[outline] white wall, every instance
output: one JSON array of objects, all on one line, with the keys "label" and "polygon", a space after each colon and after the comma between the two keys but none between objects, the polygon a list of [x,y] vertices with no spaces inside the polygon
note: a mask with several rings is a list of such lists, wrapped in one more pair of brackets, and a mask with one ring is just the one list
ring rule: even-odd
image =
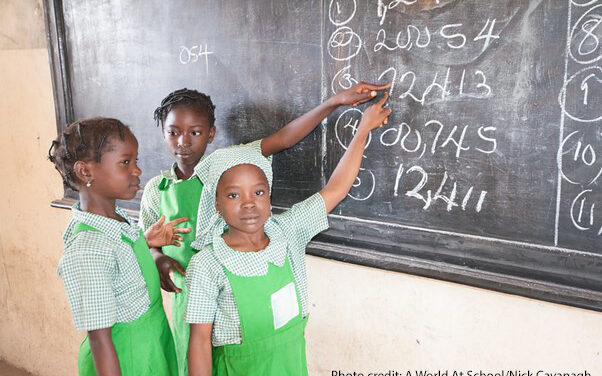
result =
[{"label": "white wall", "polygon": [[41,3],[35,0],[2,0],[0,4],[0,97],[0,169],[2,180],[0,187],[0,320],[0,358],[18,366],[42,375],[76,375],[76,355],[81,336],[74,332],[61,282],[56,275],[56,265],[62,251],[61,235],[68,219],[68,211],[49,208],[50,201],[62,196],[62,185],[59,177],[46,157],[51,140],[57,135],[48,56],[43,29],[43,13]]},{"label": "white wall", "polygon": [[592,375],[602,375],[602,314],[598,313],[436,280],[374,269],[310,257],[308,265],[309,271],[312,312],[308,330],[310,365],[315,375],[331,375],[332,370],[367,372],[395,370],[401,371],[426,369],[454,371],[482,370],[490,372],[512,369],[559,371],[577,371],[587,368]]}]

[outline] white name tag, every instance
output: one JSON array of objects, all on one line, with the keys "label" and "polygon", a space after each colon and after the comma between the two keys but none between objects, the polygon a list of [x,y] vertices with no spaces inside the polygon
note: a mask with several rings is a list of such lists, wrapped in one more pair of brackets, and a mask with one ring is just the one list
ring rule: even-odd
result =
[{"label": "white name tag", "polygon": [[271,302],[274,320],[274,329],[277,330],[285,325],[299,314],[299,309],[296,291],[294,283],[291,282],[276,292],[271,297]]}]

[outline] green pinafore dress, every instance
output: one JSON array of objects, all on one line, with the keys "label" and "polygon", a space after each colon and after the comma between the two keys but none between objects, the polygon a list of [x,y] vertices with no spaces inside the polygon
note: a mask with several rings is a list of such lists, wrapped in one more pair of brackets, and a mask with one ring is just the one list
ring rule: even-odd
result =
[{"label": "green pinafore dress", "polygon": [[[167,319],[163,308],[159,276],[142,231],[135,242],[122,235],[122,240],[131,245],[136,257],[148,290],[150,301],[150,308],[140,317],[134,321],[126,323],[116,323],[112,328],[112,339],[117,354],[122,376],[147,376],[156,375],[177,376],[177,362],[173,340]],[[80,347],[78,366],[80,376],[97,376],[88,337],[86,336]],[[83,223],[78,223],[74,229],[74,234],[84,231],[100,231]]]},{"label": "green pinafore dress", "polygon": [[[166,246],[162,248],[163,253],[180,263],[182,267],[186,270],[191,258],[197,251],[189,246],[195,239],[196,234],[197,214],[201,193],[203,186],[197,176],[191,179],[182,181],[175,184],[172,179],[163,178],[158,187],[160,194],[160,213],[165,216],[166,222],[179,218],[188,218],[187,222],[183,223],[178,227],[189,227],[193,231],[181,235],[183,239],[180,246]],[[172,325],[180,376],[188,376],[188,363],[187,359],[189,335],[189,326],[184,319],[187,301],[187,289],[185,277],[176,272],[171,274],[175,285],[183,291],[172,295]]]},{"label": "green pinafore dress", "polygon": [[242,339],[241,344],[226,345],[213,348],[213,375],[226,376],[265,376],[269,375],[288,376],[304,376],[308,374],[307,370],[304,334],[307,318],[302,318],[302,309],[288,256],[282,268],[269,262],[267,275],[261,276],[245,277],[236,275],[224,268],[225,272],[231,286],[240,319]]}]

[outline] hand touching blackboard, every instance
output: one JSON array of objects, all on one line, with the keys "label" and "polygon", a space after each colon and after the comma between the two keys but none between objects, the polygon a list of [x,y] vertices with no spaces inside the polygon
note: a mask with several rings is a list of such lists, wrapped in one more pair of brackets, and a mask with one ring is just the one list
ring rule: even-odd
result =
[{"label": "hand touching blackboard", "polygon": [[388,116],[391,114],[391,110],[383,107],[389,97],[386,91],[382,98],[377,102],[366,109],[356,133],[345,153],[339,162],[327,184],[320,192],[324,200],[327,212],[329,212],[345,198],[358,174],[362,159],[362,155],[370,131],[387,123]]},{"label": "hand touching blackboard", "polygon": [[375,85],[363,82],[361,82],[353,86],[334,95],[310,111],[292,121],[275,133],[263,139],[261,145],[261,151],[264,156],[272,155],[293,146],[310,133],[325,117],[329,115],[338,107],[342,105],[351,105],[355,106],[367,102],[376,96],[378,91],[388,89],[391,84],[383,85]]}]

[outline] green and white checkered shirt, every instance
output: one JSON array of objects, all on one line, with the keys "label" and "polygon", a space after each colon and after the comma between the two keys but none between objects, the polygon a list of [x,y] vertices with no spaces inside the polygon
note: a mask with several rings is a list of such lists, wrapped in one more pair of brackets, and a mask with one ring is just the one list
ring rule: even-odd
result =
[{"label": "green and white checkered shirt", "polygon": [[[64,282],[76,329],[80,331],[88,331],[111,327],[116,323],[130,322],[136,320],[150,308],[150,301],[145,282],[136,257],[131,246],[122,240],[122,234],[133,241],[137,240],[140,235],[140,230],[122,209],[117,207],[115,212],[126,220],[126,223],[102,216],[83,211],[81,211],[79,202],[72,207],[72,218],[63,236],[65,250],[59,262],[58,273]],[[74,228],[79,221],[100,231],[83,231],[73,235]]]},{"label": "green and white checkered shirt", "polygon": [[163,178],[170,179],[177,183],[179,181],[175,172],[175,168],[176,164],[174,163],[170,169],[165,171],[162,171],[160,175],[154,177],[148,181],[144,188],[140,204],[139,221],[139,226],[144,229],[148,229],[153,224],[157,222],[161,217],[160,208],[160,192],[158,187]]},{"label": "green and white checkered shirt", "polygon": [[[163,178],[172,179],[176,185],[179,181],[175,172],[176,163],[174,163],[170,169],[162,172],[161,174],[150,179],[145,186],[141,200],[140,207],[140,211],[139,224],[141,228],[146,229],[159,220],[161,216],[160,209],[160,192],[158,187]],[[261,139],[244,145],[246,145],[255,149],[261,152]],[[191,178],[195,177],[194,173]]]},{"label": "green and white checkered shirt", "polygon": [[185,319],[189,323],[213,323],[212,344],[216,346],[242,343],[239,317],[231,287],[223,268],[239,276],[261,276],[267,273],[269,263],[282,267],[288,255],[302,306],[303,317],[308,315],[308,302],[305,251],[307,243],[318,233],[328,228],[327,212],[321,195],[317,193],[307,199],[294,205],[291,209],[281,214],[272,215],[265,224],[265,231],[270,240],[269,245],[263,250],[256,252],[239,252],[228,247],[218,232],[214,233],[213,242],[193,256],[187,270],[188,302]]}]

